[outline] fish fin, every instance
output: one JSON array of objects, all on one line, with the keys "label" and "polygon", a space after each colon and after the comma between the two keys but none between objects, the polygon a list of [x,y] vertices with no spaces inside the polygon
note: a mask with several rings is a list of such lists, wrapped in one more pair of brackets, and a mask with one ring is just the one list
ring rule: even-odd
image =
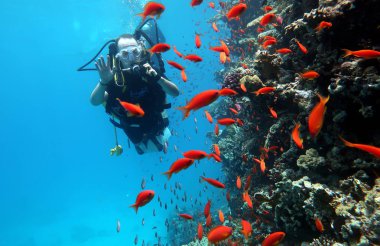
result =
[{"label": "fish fin", "polygon": [[346,49],[342,49],[345,53],[343,57],[344,58],[352,55],[353,52],[350,50]]},{"label": "fish fin", "polygon": [[346,140],[342,137],[339,135],[339,137],[341,140],[341,142],[342,140],[344,144],[349,147],[353,147],[353,143],[350,142]]},{"label": "fish fin", "polygon": [[170,179],[172,175],[173,174],[169,171],[162,173],[167,176],[168,180],[170,180]]},{"label": "fish fin", "polygon": [[326,104],[329,100],[329,96],[330,98],[329,94],[327,97],[324,97],[318,93],[317,92],[317,96],[319,97],[321,103]]},{"label": "fish fin", "polygon": [[137,204],[134,204],[129,207],[133,207],[137,215],[138,210],[138,208]]},{"label": "fish fin", "polygon": [[177,108],[177,109],[182,111],[183,115],[183,120],[187,118],[189,116],[190,112],[190,110],[186,108],[186,106],[182,107]]}]

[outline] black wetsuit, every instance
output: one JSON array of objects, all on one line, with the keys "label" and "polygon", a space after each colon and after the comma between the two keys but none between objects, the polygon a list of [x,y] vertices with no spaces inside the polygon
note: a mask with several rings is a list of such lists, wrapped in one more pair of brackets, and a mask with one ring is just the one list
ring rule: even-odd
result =
[{"label": "black wetsuit", "polygon": [[[163,130],[168,126],[168,119],[161,116],[164,109],[170,107],[170,104],[166,104],[166,94],[154,78],[146,78],[150,81],[145,81],[139,76],[124,73],[126,88],[121,87],[116,85],[114,79],[106,89],[108,96],[106,107],[106,112],[109,114],[113,114],[120,120],[120,124],[113,123],[118,127],[122,128],[130,140],[135,144],[142,141],[145,142],[154,137],[162,134]],[[127,113],[125,110],[115,98],[134,104],[139,104],[146,114],[142,117],[127,117]]]}]

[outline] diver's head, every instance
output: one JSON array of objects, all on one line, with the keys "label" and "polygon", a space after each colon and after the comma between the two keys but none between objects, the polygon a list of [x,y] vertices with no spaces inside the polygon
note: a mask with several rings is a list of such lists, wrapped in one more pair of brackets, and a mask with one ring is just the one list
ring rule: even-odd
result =
[{"label": "diver's head", "polygon": [[144,51],[144,47],[135,39],[133,35],[127,34],[125,34],[121,36],[116,40],[117,50],[116,58],[120,61],[124,68],[130,67],[135,64],[139,64],[139,63],[143,62],[145,53]]}]

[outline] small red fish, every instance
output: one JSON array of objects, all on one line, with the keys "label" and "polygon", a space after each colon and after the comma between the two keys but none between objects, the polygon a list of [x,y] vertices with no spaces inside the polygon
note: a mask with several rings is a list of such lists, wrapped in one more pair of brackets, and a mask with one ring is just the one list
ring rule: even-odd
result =
[{"label": "small red fish", "polygon": [[205,115],[207,120],[211,123],[213,123],[213,119],[209,112],[205,110]]},{"label": "small red fish", "polygon": [[298,148],[303,149],[303,139],[300,138],[299,133],[299,129],[301,125],[299,122],[295,125],[295,126],[293,130],[291,136],[292,134],[292,138]]},{"label": "small red fish", "polygon": [[193,97],[187,105],[182,107],[176,108],[182,111],[184,115],[183,119],[187,118],[189,115],[191,110],[195,111],[196,110],[203,107],[208,105],[218,99],[219,95],[219,90],[207,90],[200,93]]},{"label": "small red fish", "polygon": [[200,34],[197,34],[196,32],[195,37],[195,44],[197,48],[200,48],[201,47],[201,43]]},{"label": "small red fish", "polygon": [[222,64],[226,64],[225,63],[227,59],[227,57],[225,53],[225,52],[220,52],[220,61]]},{"label": "small red fish", "polygon": [[153,190],[146,190],[139,193],[134,204],[129,207],[133,207],[135,209],[136,213],[138,212],[138,208],[144,206],[148,203],[153,199],[155,194]]},{"label": "small red fish", "polygon": [[261,245],[264,246],[273,246],[277,245],[282,241],[286,234],[283,232],[276,232],[272,233],[265,238]]},{"label": "small red fish", "polygon": [[211,200],[208,200],[208,201],[205,206],[204,211],[204,215],[206,219],[210,214],[211,204]]},{"label": "small red fish", "polygon": [[193,218],[193,216],[186,214],[179,214],[179,216],[188,220],[192,220]]},{"label": "small red fish", "polygon": [[118,98],[116,98],[117,102],[118,100],[120,104],[131,116],[137,116],[142,117],[146,114],[145,113],[142,108],[138,105],[137,105],[130,103],[122,101]]},{"label": "small red fish", "polygon": [[208,48],[213,51],[220,52],[224,52],[224,50],[222,46],[217,46],[213,47]]},{"label": "small red fish", "polygon": [[339,136],[339,137],[343,142],[346,146],[356,148],[362,150],[371,154],[377,158],[378,159],[380,159],[380,148],[370,145],[361,144],[348,142],[348,141]]},{"label": "small red fish", "polygon": [[215,244],[228,238],[232,235],[233,230],[231,227],[223,226],[217,226],[210,230],[210,231],[207,236],[209,242]]},{"label": "small red fish", "polygon": [[276,50],[277,53],[282,54],[287,54],[292,53],[292,50],[287,48],[283,48]]},{"label": "small red fish", "polygon": [[241,180],[240,176],[237,176],[236,185],[237,188],[240,189],[241,189]]},{"label": "small red fish", "polygon": [[248,238],[252,233],[252,227],[250,222],[249,224],[249,222],[245,220],[241,220],[242,227],[242,231],[241,232],[244,236],[247,241],[248,239]]},{"label": "small red fish", "polygon": [[372,59],[380,57],[380,52],[375,50],[361,50],[353,51],[346,49],[342,49],[345,53],[345,55],[343,57],[353,56],[366,59]]},{"label": "small red fish", "polygon": [[242,13],[243,14],[246,11],[247,7],[247,5],[243,3],[240,3],[232,7],[226,15],[228,19],[229,20],[234,19],[232,18],[238,19]]},{"label": "small red fish", "polygon": [[219,134],[219,126],[220,125],[216,124],[214,130],[215,135],[218,136]]},{"label": "small red fish", "polygon": [[296,39],[295,40],[295,41],[297,44],[302,53],[307,54],[308,52],[307,48]]},{"label": "small red fish", "polygon": [[173,61],[167,60],[167,63],[175,68],[179,70],[184,70],[185,68],[181,65],[178,63]]},{"label": "small red fish", "polygon": [[215,32],[219,32],[219,30],[215,22],[213,22],[212,25],[212,27]]},{"label": "small red fish", "polygon": [[194,160],[189,158],[183,158],[179,159],[173,163],[168,171],[163,174],[167,175],[168,179],[170,179],[173,173],[177,173],[181,171],[182,170],[186,169],[191,166],[194,162]]},{"label": "small red fish", "polygon": [[220,125],[224,125],[228,126],[233,124],[237,122],[233,119],[231,118],[221,118],[223,119],[218,119],[218,121],[217,121]]},{"label": "small red fish", "polygon": [[314,29],[318,32],[319,32],[323,30],[323,29],[330,28],[332,27],[332,23],[331,22],[321,21],[319,25]]},{"label": "small red fish", "polygon": [[317,230],[321,233],[324,231],[324,227],[320,219],[319,218],[315,218],[315,225]]},{"label": "small red fish", "polygon": [[317,94],[320,100],[320,101],[313,109],[310,114],[308,119],[308,123],[309,131],[312,137],[315,138],[319,133],[323,125],[325,112],[326,112],[326,104],[329,100],[329,95],[328,97],[324,97],[318,94]]},{"label": "small red fish", "polygon": [[301,74],[299,74],[302,79],[306,79],[311,80],[318,78],[320,75],[319,73],[313,70],[311,70],[306,72],[305,72]]},{"label": "small red fish", "polygon": [[228,47],[224,41],[222,40],[220,40],[221,46],[227,57],[228,56],[230,55],[230,51]]},{"label": "small red fish", "polygon": [[217,155],[213,153],[210,153],[209,156],[213,157],[215,161],[220,162],[222,161],[220,157],[220,156]]},{"label": "small red fish", "polygon": [[204,158],[209,156],[206,152],[199,150],[191,150],[189,151],[188,151],[182,154],[186,158],[188,158],[196,160],[200,160]]},{"label": "small red fish", "polygon": [[240,84],[240,88],[241,88],[243,92],[247,92],[247,91],[246,87],[244,83],[242,83]]},{"label": "small red fish", "polygon": [[181,70],[181,77],[184,82],[188,81],[187,80],[187,76],[185,72],[185,70]]},{"label": "small red fish", "polygon": [[266,14],[262,17],[260,21],[260,25],[265,27],[267,25],[272,22],[275,18],[275,14],[271,13],[268,13]]},{"label": "small red fish", "polygon": [[220,209],[218,212],[219,219],[221,223],[224,223],[224,215],[222,211]]},{"label": "small red fish", "polygon": [[168,44],[163,43],[159,43],[155,45],[148,50],[151,54],[156,53],[160,53],[168,51],[170,49],[170,45]]},{"label": "small red fish", "polygon": [[269,45],[270,46],[271,46],[277,43],[277,41],[272,39],[268,40],[267,40],[262,44],[264,45],[262,45],[264,49],[267,49]]},{"label": "small red fish", "polygon": [[203,1],[204,0],[192,0],[190,4],[192,7],[200,5]]},{"label": "small red fish", "polygon": [[210,214],[209,214],[206,219],[206,226],[209,227],[212,225],[212,218]]},{"label": "small red fish", "polygon": [[213,144],[215,154],[219,156],[221,155],[221,154],[218,144]]},{"label": "small red fish", "polygon": [[203,59],[201,57],[194,54],[190,54],[186,56],[185,55],[184,59],[189,60],[196,63],[199,62],[201,62]]},{"label": "small red fish", "polygon": [[183,56],[183,54],[182,54],[177,50],[175,46],[173,46],[173,50],[181,59]]},{"label": "small red fish", "polygon": [[198,240],[202,240],[203,234],[203,228],[201,223],[198,223],[198,231],[197,229]]},{"label": "small red fish", "polygon": [[233,114],[237,115],[238,113],[238,111],[237,110],[233,108],[229,108],[229,109]]},{"label": "small red fish", "polygon": [[226,186],[222,183],[214,179],[208,178],[201,176],[201,178],[207,182],[215,187],[224,189],[225,187]]},{"label": "small red fish", "polygon": [[144,6],[144,10],[142,13],[136,14],[142,17],[144,21],[147,16],[157,16],[158,19],[164,10],[165,10],[165,6],[162,4],[155,2],[149,2]]},{"label": "small red fish", "polygon": [[261,94],[267,94],[272,92],[275,91],[276,88],[274,87],[265,87],[261,88],[258,90],[252,93],[255,93],[256,95],[257,96]]},{"label": "small red fish", "polygon": [[268,6],[264,6],[263,9],[265,13],[266,11],[266,13],[274,9],[272,8],[274,7]]},{"label": "small red fish", "polygon": [[214,2],[209,2],[209,6],[213,9],[215,8],[215,6]]},{"label": "small red fish", "polygon": [[243,201],[246,202],[249,208],[253,209],[253,204],[251,199],[248,193],[248,191],[245,191],[243,194]]},{"label": "small red fish", "polygon": [[271,114],[273,118],[277,119],[278,117],[276,112],[272,107],[268,107]]}]

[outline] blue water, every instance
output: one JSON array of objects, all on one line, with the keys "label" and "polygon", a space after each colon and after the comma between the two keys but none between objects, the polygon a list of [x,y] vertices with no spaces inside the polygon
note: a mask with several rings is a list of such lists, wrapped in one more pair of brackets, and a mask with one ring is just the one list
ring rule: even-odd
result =
[{"label": "blue water", "polygon": [[[151,245],[158,242],[153,233],[157,231],[164,244],[167,238],[164,221],[177,213],[174,209],[175,204],[188,213],[192,213],[191,202],[184,203],[163,187],[166,182],[174,187],[175,182],[182,183],[181,198],[184,191],[196,198],[205,185],[198,183],[198,178],[204,171],[207,177],[224,179],[220,166],[213,161],[203,160],[197,168],[193,167],[176,175],[168,183],[163,173],[185,151],[192,149],[210,150],[211,143],[205,134],[214,127],[206,121],[201,110],[182,122],[182,113],[174,108],[181,106],[195,94],[210,88],[218,88],[218,81],[214,81],[214,72],[221,69],[218,54],[208,50],[209,45],[219,46],[218,38],[226,37],[225,33],[214,33],[207,19],[216,13],[205,4],[194,9],[190,7],[190,1],[162,1],[167,7],[158,22],[169,44],[174,45],[184,54],[193,53],[201,55],[205,61],[197,64],[182,61],[171,51],[164,54],[164,59],[180,62],[186,67],[188,83],[182,82],[178,71],[166,64],[167,76],[178,85],[182,95],[174,99],[168,99],[174,105],[169,111],[171,128],[179,134],[170,138],[168,154],[154,153],[141,156],[136,154],[134,148],[129,149],[123,132],[118,131],[120,142],[125,152],[119,157],[109,156],[109,149],[115,145],[113,129],[102,106],[95,107],[90,104],[89,97],[98,79],[97,72],[76,72],[76,68],[91,58],[106,41],[124,33],[131,33],[142,18],[134,15],[142,11],[143,2],[98,0],[92,1],[75,0],[61,1],[44,0],[34,1],[23,1],[18,0],[0,2],[0,49],[2,56],[0,64],[1,79],[0,114],[0,246],[69,245],[132,245],[137,234],[140,246],[143,240]],[[168,206],[168,210],[159,207],[156,197],[151,203],[139,209],[137,216],[130,206],[141,189],[140,185],[143,178],[147,181],[146,189],[153,189]],[[209,186],[206,194],[202,195],[202,209],[208,197],[216,199],[224,196],[224,192]],[[203,48],[197,50],[194,44],[194,32],[202,33]],[[121,225],[121,232],[116,234],[116,222],[119,218]],[[194,116],[198,121],[199,134],[195,133]],[[151,214],[154,207],[157,213],[155,217]],[[170,206],[170,198],[174,198],[174,204]],[[174,145],[178,146],[178,151],[174,151]],[[196,225],[194,221],[194,236],[196,232]],[[157,226],[157,230],[151,230],[152,226]],[[221,207],[213,206],[215,211]],[[149,180],[154,174],[154,181]],[[221,22],[219,28],[224,30]],[[145,225],[141,222],[144,217]]]}]

